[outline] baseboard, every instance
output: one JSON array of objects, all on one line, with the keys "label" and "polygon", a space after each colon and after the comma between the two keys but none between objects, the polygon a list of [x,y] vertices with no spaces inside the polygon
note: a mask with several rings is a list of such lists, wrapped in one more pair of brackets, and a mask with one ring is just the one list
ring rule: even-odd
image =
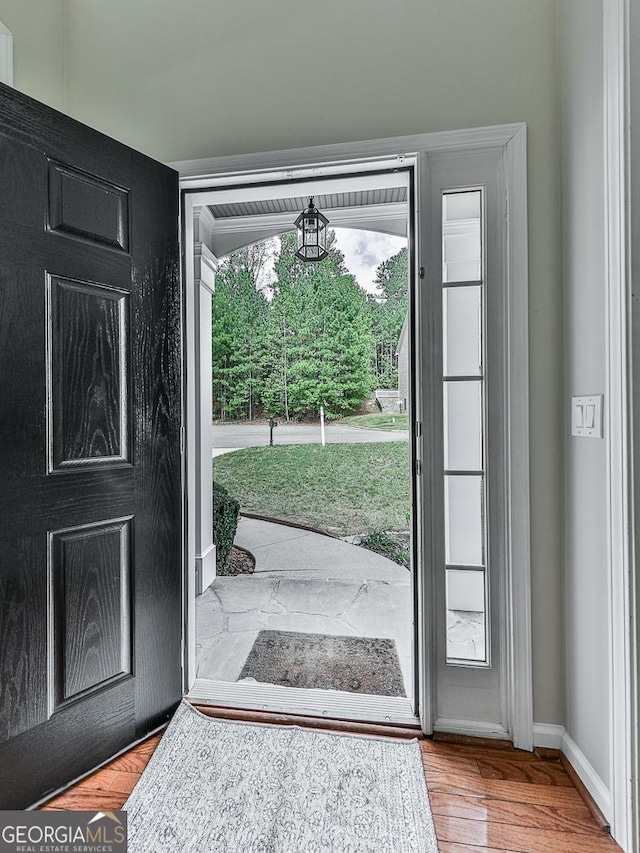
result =
[{"label": "baseboard", "polygon": [[470,737],[505,740],[509,740],[509,732],[504,728],[496,724],[490,723],[473,722],[449,718],[437,718],[434,723],[433,727],[434,733],[452,733]]},{"label": "baseboard", "polygon": [[562,752],[564,754],[607,822],[611,822],[613,815],[613,806],[611,794],[607,787],[582,751],[569,734],[565,731],[563,738]]},{"label": "baseboard", "polygon": [[534,746],[547,748],[551,749],[562,750],[563,739],[565,731],[564,727],[560,725],[546,724],[534,724],[533,731]]},{"label": "baseboard", "polygon": [[606,822],[610,822],[613,815],[612,799],[611,793],[583,752],[562,725],[540,724],[534,724],[534,746],[560,750],[569,763],[591,799],[604,818]]},{"label": "baseboard", "polygon": [[434,731],[431,737],[434,742],[470,746],[477,749],[483,747],[501,750],[506,754],[512,752],[516,749],[510,739],[494,738],[489,738],[475,735],[471,736],[462,734],[439,731]]}]

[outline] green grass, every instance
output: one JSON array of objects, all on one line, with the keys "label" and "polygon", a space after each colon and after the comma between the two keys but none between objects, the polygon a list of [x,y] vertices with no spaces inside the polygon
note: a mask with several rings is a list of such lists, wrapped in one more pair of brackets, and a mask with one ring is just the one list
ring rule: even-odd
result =
[{"label": "green grass", "polygon": [[408,430],[408,414],[381,414],[374,414],[358,415],[345,418],[337,422],[343,425],[372,429],[395,430]]},{"label": "green grass", "polygon": [[387,558],[406,568],[410,567],[410,553],[408,548],[398,543],[394,538],[390,536],[384,531],[376,529],[364,536],[361,544],[366,548]]},{"label": "green grass", "polygon": [[410,480],[409,445],[403,442],[376,443],[319,445],[294,445],[245,449],[219,456],[214,463],[214,479],[239,500],[242,510],[276,518],[294,521],[343,536],[375,530],[407,530],[406,513]]}]

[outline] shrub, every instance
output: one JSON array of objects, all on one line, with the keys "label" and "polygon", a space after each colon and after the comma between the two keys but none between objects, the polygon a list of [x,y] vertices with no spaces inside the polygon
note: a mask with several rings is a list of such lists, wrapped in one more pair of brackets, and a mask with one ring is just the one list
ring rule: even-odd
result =
[{"label": "shrub", "polygon": [[230,495],[225,488],[214,482],[213,487],[213,536],[216,547],[216,561],[217,575],[229,575],[229,560],[237,528],[240,506],[238,501]]}]

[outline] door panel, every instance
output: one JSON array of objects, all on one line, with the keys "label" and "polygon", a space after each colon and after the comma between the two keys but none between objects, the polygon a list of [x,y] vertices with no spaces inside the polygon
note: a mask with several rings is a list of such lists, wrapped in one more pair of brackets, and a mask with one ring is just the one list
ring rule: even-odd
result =
[{"label": "door panel", "polygon": [[129,253],[129,199],[127,190],[100,179],[96,176],[83,173],[62,164],[49,162],[49,173],[48,228],[109,246]]},{"label": "door panel", "polygon": [[47,416],[50,448],[49,472],[56,472],[72,466],[94,466],[129,461],[127,426],[128,422],[127,379],[128,325],[127,320],[128,294],[124,291],[96,284],[51,277],[47,283],[48,311],[47,350],[49,391]]},{"label": "door panel", "polygon": [[50,533],[49,580],[51,593],[49,617],[54,643],[50,651],[52,683],[50,687],[50,711],[54,712],[70,702],[99,690],[106,685],[131,676],[133,669],[131,642],[131,518]]},{"label": "door panel", "polygon": [[177,173],[2,85],[0,92],[0,421],[0,701],[0,808],[23,808],[88,770],[166,720],[181,697],[181,663],[180,302],[177,243],[178,187]]}]

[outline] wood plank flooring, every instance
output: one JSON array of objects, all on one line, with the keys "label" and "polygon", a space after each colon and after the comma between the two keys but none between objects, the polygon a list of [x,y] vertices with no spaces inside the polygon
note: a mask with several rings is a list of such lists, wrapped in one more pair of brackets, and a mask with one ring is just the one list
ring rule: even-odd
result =
[{"label": "wood plank flooring", "polygon": [[[439,853],[614,853],[621,850],[598,825],[559,761],[536,756],[509,748],[464,745],[423,740],[421,746],[424,766],[439,845]],[[45,805],[44,809],[117,809],[123,805],[162,737],[157,734]]]},{"label": "wood plank flooring", "polygon": [[439,845],[439,853],[613,853],[621,850],[599,826],[559,760],[546,759],[518,750],[446,743],[423,740],[421,744],[425,772]]},{"label": "wood plank flooring", "polygon": [[41,808],[45,810],[119,810],[127,799],[129,794],[138,780],[161,739],[161,733],[153,736],[114,760],[100,770],[75,785],[57,797],[49,801]]}]

